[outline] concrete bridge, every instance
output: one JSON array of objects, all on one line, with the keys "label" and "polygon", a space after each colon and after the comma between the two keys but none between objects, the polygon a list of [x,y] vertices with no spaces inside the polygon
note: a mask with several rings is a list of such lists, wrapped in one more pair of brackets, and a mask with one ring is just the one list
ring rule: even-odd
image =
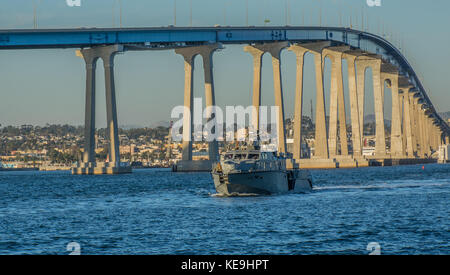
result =
[{"label": "concrete bridge", "polygon": [[[369,165],[369,161],[384,163],[389,162],[408,163],[425,160],[443,144],[449,144],[450,126],[439,116],[414,70],[400,51],[383,38],[369,33],[346,28],[320,27],[200,27],[192,28],[164,27],[160,28],[125,28],[99,29],[95,28],[31,30],[0,30],[0,49],[79,48],[78,54],[85,59],[86,65],[85,145],[82,165],[72,170],[76,174],[97,174],[131,172],[130,168],[120,164],[117,116],[114,77],[114,56],[118,53],[129,51],[158,50],[174,50],[185,59],[185,76],[184,105],[193,111],[193,64],[195,56],[202,55],[205,78],[205,94],[207,106],[215,105],[213,73],[213,55],[216,50],[229,44],[244,44],[244,50],[253,56],[253,106],[259,108],[261,101],[261,79],[262,57],[266,52],[271,55],[274,74],[275,103],[279,108],[281,114],[278,121],[278,150],[286,153],[286,144],[280,52],[286,49],[295,53],[297,60],[296,96],[295,100],[293,156],[299,166],[305,168],[359,167]],[[312,159],[301,159],[301,129],[303,101],[303,65],[306,52],[314,55],[316,79],[316,107],[315,154]],[[104,64],[109,142],[109,163],[95,163],[95,74],[97,59],[102,59]],[[367,67],[372,69],[376,130],[375,155],[369,159],[363,156],[363,143],[365,76]],[[188,137],[192,135],[192,117],[185,116],[184,124],[183,159],[179,166],[183,169],[195,169],[195,164],[192,160],[192,143]],[[384,110],[384,87],[391,88],[392,104],[391,147],[388,151],[386,144]],[[325,57],[331,60],[330,119],[327,127],[323,76]],[[347,60],[350,108],[344,106],[342,60]],[[208,167],[218,156],[218,143],[214,141],[209,143],[209,161],[199,165]],[[353,154],[348,151],[346,112],[350,110]],[[252,122],[258,128],[258,119],[256,115]]]}]

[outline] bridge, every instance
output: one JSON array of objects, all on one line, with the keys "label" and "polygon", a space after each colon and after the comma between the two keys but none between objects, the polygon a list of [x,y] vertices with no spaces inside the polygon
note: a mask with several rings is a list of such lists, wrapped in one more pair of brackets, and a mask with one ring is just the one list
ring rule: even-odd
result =
[{"label": "bridge", "polygon": [[[205,79],[205,95],[207,107],[215,105],[213,73],[213,55],[216,50],[230,44],[245,44],[244,50],[253,56],[254,72],[252,105],[259,109],[261,102],[261,79],[262,57],[265,53],[271,54],[274,73],[275,103],[280,112],[278,123],[278,152],[287,152],[285,131],[283,93],[281,78],[281,63],[280,54],[282,50],[292,51],[296,54],[297,70],[295,100],[293,156],[297,165],[304,168],[360,167],[369,165],[369,161],[384,163],[388,162],[409,163],[425,161],[443,144],[449,144],[450,127],[438,114],[413,68],[398,49],[382,37],[369,33],[347,28],[325,27],[168,27],[156,28],[116,28],[100,29],[96,28],[21,30],[0,30],[0,50],[75,48],[86,64],[85,144],[82,163],[72,171],[76,174],[93,174],[130,172],[130,168],[121,166],[120,161],[114,74],[114,55],[128,51],[161,50],[173,50],[185,59],[185,76],[184,105],[193,111],[193,63],[196,56],[201,55],[203,59]],[[301,132],[303,97],[303,73],[304,57],[307,52],[313,54],[316,74],[316,108],[315,147],[314,158],[302,159]],[[109,142],[109,163],[95,163],[95,72],[98,59],[102,59],[104,64]],[[376,122],[375,153],[373,157],[368,158],[363,155],[365,78],[367,67],[372,69],[375,116]],[[192,117],[184,116],[182,160],[180,164],[187,169],[194,169],[192,158]],[[348,83],[350,106],[351,144],[347,144],[346,109],[344,98],[342,60],[348,63]],[[386,143],[384,111],[385,87],[390,88],[392,96],[392,121],[389,147]],[[325,58],[331,61],[331,76],[329,122],[327,127],[323,76]],[[209,144],[209,162],[203,165],[208,166],[219,157],[217,140]],[[258,128],[258,116],[252,118],[252,123]]]}]

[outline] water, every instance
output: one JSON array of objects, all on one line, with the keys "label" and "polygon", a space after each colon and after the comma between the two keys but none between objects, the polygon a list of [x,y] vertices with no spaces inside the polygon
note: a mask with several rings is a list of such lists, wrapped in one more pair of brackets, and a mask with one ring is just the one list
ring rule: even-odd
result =
[{"label": "water", "polygon": [[344,170],[313,171],[315,190],[308,194],[293,194],[273,196],[224,198],[213,196],[215,190],[210,175],[206,173],[175,174],[165,170],[137,170],[131,175],[105,176],[73,176],[66,172],[0,172],[0,254],[68,254],[66,247],[69,242],[79,242],[82,254],[368,254],[367,245],[371,242],[379,242],[382,254],[450,254],[450,165],[426,165],[423,171],[422,166],[378,167]]}]

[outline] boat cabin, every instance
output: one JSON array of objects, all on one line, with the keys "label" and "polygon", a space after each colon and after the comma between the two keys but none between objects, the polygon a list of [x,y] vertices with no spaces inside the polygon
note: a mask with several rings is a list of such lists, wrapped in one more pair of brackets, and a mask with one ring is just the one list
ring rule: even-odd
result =
[{"label": "boat cabin", "polygon": [[222,156],[224,161],[229,160],[274,160],[278,159],[275,153],[274,152],[270,152],[250,151],[231,151],[226,153]]}]

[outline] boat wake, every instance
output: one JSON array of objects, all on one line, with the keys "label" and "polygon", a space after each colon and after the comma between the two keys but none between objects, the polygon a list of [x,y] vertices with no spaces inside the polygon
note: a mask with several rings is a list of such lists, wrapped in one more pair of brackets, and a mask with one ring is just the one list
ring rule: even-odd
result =
[{"label": "boat wake", "polygon": [[406,188],[410,188],[433,187],[438,187],[443,186],[450,185],[450,182],[447,181],[443,182],[438,182],[432,181],[434,182],[424,182],[416,183],[411,182],[391,183],[385,183],[387,182],[377,184],[361,185],[346,185],[324,186],[314,186],[313,189],[314,191],[329,190],[338,190],[359,189],[367,189],[365,190],[374,189],[387,189]]}]

